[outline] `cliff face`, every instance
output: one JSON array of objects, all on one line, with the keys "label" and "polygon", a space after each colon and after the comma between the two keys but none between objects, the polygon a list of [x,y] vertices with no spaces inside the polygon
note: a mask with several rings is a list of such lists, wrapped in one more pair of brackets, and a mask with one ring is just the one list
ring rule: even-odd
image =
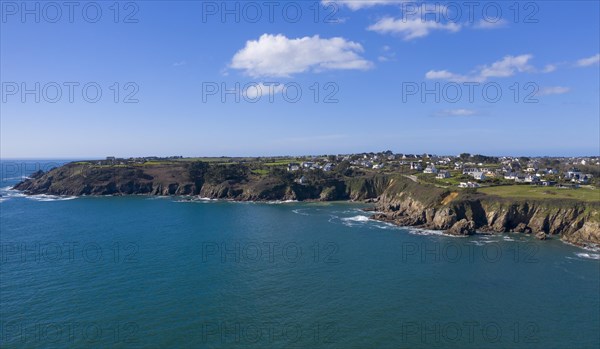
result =
[{"label": "cliff face", "polygon": [[391,222],[401,225],[416,226],[428,229],[442,230],[449,234],[458,235],[471,235],[477,231],[495,233],[513,232],[534,234],[541,239],[558,234],[564,241],[583,246],[600,245],[600,203],[587,203],[574,201],[530,200],[509,200],[491,196],[448,192],[438,188],[430,188],[433,194],[424,199],[407,187],[400,191],[391,187],[382,194],[378,206],[379,213],[374,216],[375,219]]},{"label": "cliff face", "polygon": [[387,180],[385,176],[374,176],[335,178],[324,178],[300,184],[289,178],[268,175],[258,176],[247,173],[233,178],[209,176],[204,169],[193,172],[189,163],[146,166],[91,166],[83,164],[72,163],[51,170],[46,173],[35,173],[31,178],[16,185],[15,189],[23,191],[28,194],[44,194],[77,196],[90,195],[157,195],[161,196],[180,195],[195,195],[208,198],[246,201],[289,200],[318,200],[322,201],[374,199],[382,193]]},{"label": "cliff face", "polygon": [[116,167],[92,167],[74,164],[69,164],[53,169],[46,173],[39,172],[32,175],[31,178],[16,185],[15,189],[31,194],[71,195],[75,196],[88,195],[132,195],[136,194],[157,195],[191,195],[199,191],[194,182],[189,179],[185,167],[161,166],[142,168]]},{"label": "cliff face", "polygon": [[570,202],[537,201],[533,200],[527,201],[518,201],[513,203],[504,201],[493,201],[489,199],[481,200],[484,209],[486,225],[481,228],[496,232],[505,232],[510,231],[528,233],[542,233],[550,235],[560,235],[562,239],[568,242],[580,245],[591,244],[600,245],[600,206],[598,202],[594,203]]}]

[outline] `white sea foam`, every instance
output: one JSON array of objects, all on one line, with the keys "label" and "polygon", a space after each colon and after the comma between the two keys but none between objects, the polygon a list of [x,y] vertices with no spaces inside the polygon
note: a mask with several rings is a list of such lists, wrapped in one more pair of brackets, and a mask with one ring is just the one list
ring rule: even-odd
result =
[{"label": "white sea foam", "polygon": [[[577,248],[582,249],[586,251],[595,252],[588,255],[592,256],[597,256],[600,251],[600,246],[593,244],[586,246],[582,246],[574,244],[564,241],[561,240],[562,242],[566,244]],[[588,253],[584,253],[582,254],[586,254]],[[591,259],[595,259],[597,258],[593,258]],[[584,258],[586,257],[581,257]]]},{"label": "white sea foam", "polygon": [[398,229],[403,228],[395,224],[387,222],[379,221],[372,221],[376,224],[373,225],[377,228],[386,230],[389,229]]},{"label": "white sea foam", "polygon": [[429,236],[435,235],[436,236],[447,236],[452,237],[452,235],[444,234],[443,231],[437,230],[423,229],[411,227],[407,227],[409,233],[414,235]]},{"label": "white sea foam", "polygon": [[40,202],[66,201],[77,199],[77,197],[75,196],[58,196],[54,195],[40,194],[41,195],[36,195],[26,196],[26,198],[32,200]]},{"label": "white sea foam", "polygon": [[18,197],[26,197],[26,195],[20,191],[12,189],[11,185],[7,187],[1,188],[0,191],[1,192],[3,197],[9,197],[7,198]]},{"label": "white sea foam", "polygon": [[265,203],[270,204],[281,204],[291,203],[295,203],[299,202],[296,200],[275,200],[273,201],[268,201]]},{"label": "white sea foam", "polygon": [[212,202],[208,200],[190,199],[177,199],[179,200],[175,200],[172,202],[181,203],[208,203]]},{"label": "white sea foam", "polygon": [[593,245],[582,247],[585,250],[595,252],[600,252],[600,246],[593,244]]},{"label": "white sea foam", "polygon": [[486,244],[493,243],[495,243],[495,241],[489,240],[474,240],[469,242],[471,243],[478,246],[482,246]]},{"label": "white sea foam", "polygon": [[588,253],[575,253],[575,255],[581,258],[597,260],[600,260],[600,254]]},{"label": "white sea foam", "polygon": [[[150,196],[145,199],[150,200],[158,200],[171,198],[168,196]],[[139,195],[142,196],[147,196],[145,195]]]},{"label": "white sea foam", "polygon": [[359,215],[351,217],[343,218],[340,220],[347,222],[367,222],[370,220],[368,216]]},{"label": "white sea foam", "polygon": [[293,213],[301,215],[307,216],[310,214],[306,213],[302,212],[302,211],[306,211],[306,209],[295,209],[291,211],[293,212]]}]

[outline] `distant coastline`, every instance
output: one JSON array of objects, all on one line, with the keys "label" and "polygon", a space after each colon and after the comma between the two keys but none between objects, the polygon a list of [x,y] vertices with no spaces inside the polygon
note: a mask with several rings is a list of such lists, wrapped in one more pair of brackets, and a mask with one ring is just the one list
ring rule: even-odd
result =
[{"label": "distant coastline", "polygon": [[[450,170],[436,170],[438,175],[427,174],[440,160],[431,157],[424,172],[420,162],[407,162],[386,154],[372,156],[380,163],[368,166],[359,166],[370,159],[365,155],[339,159],[333,156],[301,162],[296,159],[239,159],[217,158],[210,161],[206,159],[158,158],[125,161],[110,157],[103,161],[80,161],[68,163],[45,172],[40,170],[13,187],[27,195],[98,196],[143,195],[148,196],[181,196],[189,199],[270,202],[285,202],[302,201],[313,202],[348,201],[371,203],[376,211],[370,218],[394,224],[442,231],[450,235],[465,236],[477,233],[498,233],[511,232],[531,234],[542,240],[556,235],[566,242],[585,247],[600,247],[600,200],[593,200],[600,192],[593,189],[544,189],[541,185],[502,186],[485,184],[463,188],[453,185],[444,186],[439,183],[450,183]],[[394,166],[394,159],[399,166]]]}]

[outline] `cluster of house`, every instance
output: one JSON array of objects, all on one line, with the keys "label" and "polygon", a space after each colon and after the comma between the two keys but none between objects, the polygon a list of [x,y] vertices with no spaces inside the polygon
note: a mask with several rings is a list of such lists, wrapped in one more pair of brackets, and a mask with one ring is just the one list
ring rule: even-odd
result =
[{"label": "cluster of house", "polygon": [[[546,186],[556,185],[555,181],[546,180],[543,178],[547,175],[559,175],[559,171],[552,169],[536,169],[528,168],[524,171],[527,173],[506,172],[504,175],[504,179],[513,180],[517,183],[528,183]],[[593,177],[593,174],[583,174],[579,169],[569,169],[564,175],[564,179],[570,180],[572,183],[581,184],[588,184]]]},{"label": "cluster of house", "polygon": [[570,158],[568,163],[575,166],[580,165],[600,165],[600,158]]},{"label": "cluster of house", "polygon": [[335,163],[327,163],[323,165],[319,163],[310,161],[307,161],[300,164],[298,163],[289,163],[288,166],[288,171],[292,172],[297,171],[301,169],[307,169],[311,170],[320,169],[326,172],[332,171],[335,167]]},{"label": "cluster of house", "polygon": [[[434,163],[429,163],[423,171],[423,173],[428,174],[436,174],[436,178],[439,179],[446,179],[452,177],[449,171],[447,170],[438,170]],[[420,163],[411,163],[411,169],[415,169],[419,171],[420,171],[422,167],[421,167]]]},{"label": "cluster of house", "polygon": [[571,168],[566,174],[566,178],[570,179],[571,181],[572,182],[580,184],[588,184],[593,177],[593,175],[591,174],[586,174],[582,173],[579,169],[575,168]]},{"label": "cluster of house", "polygon": [[[487,169],[484,163],[475,161],[471,162],[464,160],[464,156],[437,156],[429,154],[418,155],[410,154],[394,154],[390,151],[380,153],[368,153],[345,155],[337,155],[334,160],[330,158],[313,158],[301,163],[291,163],[288,167],[288,171],[296,171],[300,169],[321,169],[325,171],[331,171],[339,161],[348,161],[352,166],[368,169],[397,168],[401,166],[408,166],[411,170],[431,174],[435,174],[437,179],[446,179],[453,176],[448,168],[474,178],[471,182],[463,183],[468,187],[473,187],[476,183],[491,178],[501,178],[519,183],[526,183],[549,186],[557,184],[553,181],[545,179],[547,175],[555,175],[569,180],[574,184],[588,184],[593,176],[573,168],[567,172],[562,172],[557,169],[539,166],[544,162],[537,158],[523,160],[523,158],[509,156],[494,158],[497,165]],[[577,164],[588,165],[600,163],[600,158],[556,158],[558,164]],[[478,161],[486,161],[485,157],[480,156]],[[439,170],[437,166],[444,168]]]},{"label": "cluster of house", "polygon": [[565,172],[552,168],[540,168],[536,162],[529,162],[526,166],[522,166],[512,158],[507,158],[502,161],[499,167],[495,168],[487,168],[482,166],[485,164],[465,163],[458,161],[453,163],[450,158],[428,162],[423,170],[423,161],[416,161],[410,162],[410,169],[428,174],[435,174],[437,179],[446,179],[452,177],[451,173],[447,170],[439,170],[435,164],[449,166],[454,165],[454,170],[462,172],[462,174],[472,177],[473,181],[460,183],[459,187],[468,188],[478,187],[477,181],[483,181],[489,178],[502,178],[513,181],[516,183],[526,183],[544,186],[554,186],[558,183],[545,177],[554,175],[570,181],[573,185],[588,184],[594,176],[592,174],[584,173],[580,170],[576,168],[572,168]]},{"label": "cluster of house", "polygon": [[144,157],[140,157],[120,158],[112,156],[108,156],[105,160],[99,160],[95,162],[98,165],[123,165],[138,164],[142,164],[151,161],[161,161],[172,160],[183,159],[183,156],[158,157],[156,156]]},{"label": "cluster of house", "polygon": [[350,160],[350,164],[353,166],[365,168],[370,169],[380,169],[384,168],[384,161],[392,161],[396,159],[396,156],[393,155],[377,154],[372,155],[364,154],[363,153],[362,158],[358,159],[352,160],[348,157],[343,160]]},{"label": "cluster of house", "polygon": [[161,161],[178,160],[183,159],[183,156],[170,156],[166,157],[154,156],[149,156],[133,158],[134,157],[128,158],[120,158],[113,156],[107,156],[105,160],[101,160],[89,161],[97,165],[127,165],[142,164],[151,161]]}]

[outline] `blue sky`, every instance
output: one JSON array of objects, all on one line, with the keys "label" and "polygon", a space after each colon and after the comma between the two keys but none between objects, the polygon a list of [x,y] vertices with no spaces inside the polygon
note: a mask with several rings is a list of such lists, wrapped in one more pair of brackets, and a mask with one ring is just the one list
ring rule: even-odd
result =
[{"label": "blue sky", "polygon": [[600,3],[596,1],[568,1],[508,2],[475,2],[472,9],[460,2],[426,3],[372,0],[360,2],[338,1],[332,4],[317,1],[275,2],[271,18],[265,2],[164,1],[122,2],[116,9],[112,2],[77,2],[70,16],[67,6],[59,10],[39,2],[2,2],[0,60],[2,88],[0,153],[3,158],[88,158],[110,156],[178,155],[189,156],[248,156],[341,153],[387,150],[408,153],[454,154],[464,152],[498,155],[600,155],[600,70],[599,63]]}]

